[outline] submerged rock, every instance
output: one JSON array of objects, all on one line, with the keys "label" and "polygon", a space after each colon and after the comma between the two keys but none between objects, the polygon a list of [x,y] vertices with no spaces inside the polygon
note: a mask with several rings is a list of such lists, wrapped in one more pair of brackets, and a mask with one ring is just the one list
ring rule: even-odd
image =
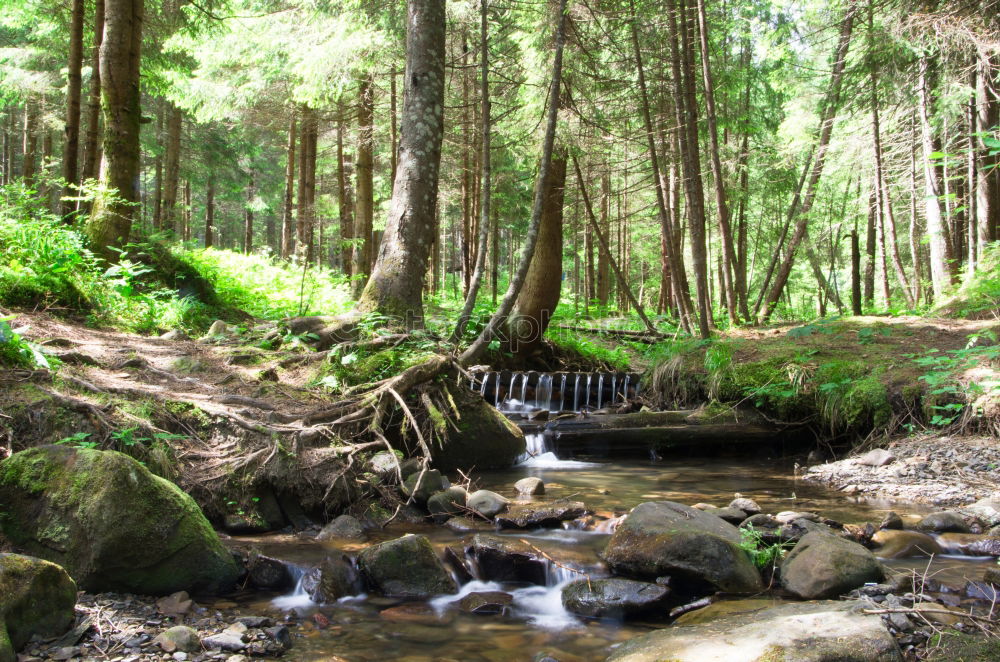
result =
[{"label": "submerged rock", "polygon": [[952,533],[944,533],[937,538],[944,551],[970,556],[1000,556],[1000,537],[987,535]]},{"label": "submerged rock", "polygon": [[754,614],[750,623],[744,615],[699,625],[677,625],[637,637],[625,643],[607,658],[608,662],[777,662],[901,662],[903,658],[898,645],[877,616],[868,616],[852,611],[853,603],[830,601],[806,604],[793,603],[762,610]]},{"label": "submerged rock", "polygon": [[563,521],[572,520],[587,514],[587,507],[581,502],[561,502],[545,504],[514,504],[508,507],[507,511],[496,516],[495,521],[500,528],[517,528],[522,529],[540,527],[552,528],[561,526]]},{"label": "submerged rock", "polygon": [[904,530],[884,529],[875,533],[870,540],[878,546],[873,550],[875,555],[881,558],[894,559],[912,557],[927,557],[934,554],[941,554],[943,551],[940,545],[928,534],[916,531]]},{"label": "submerged rock", "polygon": [[440,561],[426,536],[409,534],[400,538],[369,546],[360,553],[358,560],[360,569],[367,583],[385,596],[419,599],[425,599],[436,595],[456,592],[457,585]]},{"label": "submerged rock", "polygon": [[513,596],[508,593],[500,591],[488,591],[484,592],[476,592],[470,593],[460,600],[459,607],[464,611],[475,614],[487,615],[504,614],[508,612],[513,602]]},{"label": "submerged rock", "polygon": [[322,564],[306,573],[302,582],[302,587],[314,602],[324,604],[334,602],[338,599],[347,596],[356,595],[362,592],[362,583],[360,574],[348,557],[344,555],[327,557]]},{"label": "submerged rock", "polygon": [[261,555],[254,549],[250,554],[248,565],[249,583],[257,589],[264,590],[285,591],[293,588],[295,582],[290,564],[283,560]]},{"label": "submerged rock", "polygon": [[943,511],[930,514],[923,518],[915,527],[920,530],[937,533],[969,533],[971,530],[960,512],[952,511]]},{"label": "submerged rock", "polygon": [[663,585],[618,578],[580,580],[566,585],[562,591],[562,603],[568,611],[585,616],[601,618],[627,618],[654,611],[664,609],[671,595],[670,589]]},{"label": "submerged rock", "polygon": [[25,645],[34,634],[44,638],[56,637],[67,631],[74,622],[77,591],[76,585],[64,569],[53,563],[36,558],[17,554],[0,553],[0,662],[12,662],[15,658],[14,653]]},{"label": "submerged rock", "polygon": [[317,537],[317,541],[322,541],[338,539],[363,539],[365,536],[364,527],[358,519],[350,515],[343,514],[339,516],[325,526],[320,532]]},{"label": "submerged rock", "polygon": [[607,546],[604,557],[610,568],[617,574],[643,579],[652,579],[667,575],[689,584],[688,588],[697,591],[708,589],[737,593],[753,593],[763,589],[762,579],[746,552],[740,548],[741,537],[737,528],[710,514],[675,502],[646,502],[635,507],[618,526]]},{"label": "submerged rock", "polygon": [[879,524],[879,529],[892,530],[899,530],[903,529],[903,522],[901,517],[893,511],[889,511]]},{"label": "submerged rock", "polygon": [[485,534],[476,534],[467,551],[475,560],[483,580],[503,582],[509,581],[524,582],[541,585],[546,584],[548,562],[539,551],[516,539]]},{"label": "submerged rock", "polygon": [[859,544],[833,535],[819,532],[812,532],[803,537],[781,564],[781,584],[788,591],[804,599],[818,599],[839,596],[869,582],[880,582],[884,577],[884,568],[871,552]]},{"label": "submerged rock", "polygon": [[240,571],[232,555],[226,550],[193,499],[173,483],[154,475],[135,460],[119,452],[48,445],[20,452],[0,463],[0,500],[7,514],[0,522],[4,535],[16,546],[63,566],[83,590],[131,592],[150,595],[163,595],[182,590],[207,593],[226,590],[234,585]]}]

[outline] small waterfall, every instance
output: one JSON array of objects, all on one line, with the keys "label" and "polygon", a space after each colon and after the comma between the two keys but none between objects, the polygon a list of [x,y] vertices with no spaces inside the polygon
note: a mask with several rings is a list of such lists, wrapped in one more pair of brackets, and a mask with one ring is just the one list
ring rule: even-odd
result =
[{"label": "small waterfall", "polygon": [[624,400],[628,402],[629,396],[629,391],[628,393],[629,383],[632,375],[626,374],[624,381]]},{"label": "small waterfall", "polygon": [[564,372],[561,377],[559,393],[559,400],[557,405],[554,411],[561,411],[563,408],[563,404],[565,400],[565,389],[567,381],[567,376]]},{"label": "small waterfall", "polygon": [[526,403],[527,394],[528,380],[529,375],[526,373],[522,373],[523,380],[522,381],[521,395],[520,400],[522,404]]},{"label": "small waterfall", "polygon": [[541,409],[549,410],[551,405],[552,393],[552,376],[543,374],[539,376],[538,382],[536,386],[535,397],[535,407]]},{"label": "small waterfall", "polygon": [[590,404],[591,396],[590,388],[591,389],[592,374],[588,374],[586,382],[586,400],[583,408],[589,408]]},{"label": "small waterfall", "polygon": [[291,593],[272,600],[272,603],[276,608],[289,610],[297,608],[304,608],[311,607],[316,605],[306,591],[303,585],[303,581],[308,571],[295,565],[289,565],[288,567],[295,580],[295,587]]},{"label": "small waterfall", "polygon": [[579,411],[579,387],[580,375],[578,372],[575,376],[574,387],[573,411]]},{"label": "small waterfall", "polygon": [[603,392],[604,384],[604,375],[603,373],[599,375],[598,383],[597,406],[598,409],[601,409],[602,405]]},{"label": "small waterfall", "polygon": [[616,403],[617,399],[617,373],[612,374],[612,381],[611,398],[610,403],[613,407]]},{"label": "small waterfall", "polygon": [[490,377],[489,373],[486,373],[483,378],[480,387],[480,395],[485,397],[486,388]]}]

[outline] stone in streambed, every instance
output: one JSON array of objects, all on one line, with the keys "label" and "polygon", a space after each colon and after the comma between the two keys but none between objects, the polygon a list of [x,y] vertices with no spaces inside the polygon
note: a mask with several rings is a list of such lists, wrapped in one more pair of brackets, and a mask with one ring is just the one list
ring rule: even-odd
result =
[{"label": "stone in streambed", "polygon": [[461,487],[454,486],[436,493],[429,498],[427,502],[427,507],[430,514],[435,521],[439,523],[443,523],[451,517],[463,513],[466,508],[467,491]]},{"label": "stone in streambed", "polygon": [[[430,497],[436,493],[445,489],[444,479],[440,471],[436,469],[430,469],[424,472],[418,471],[408,476],[405,480],[401,488],[404,495],[408,497],[412,497],[415,502],[421,506],[425,505]],[[419,489],[417,484],[419,480]]]},{"label": "stone in streambed", "polygon": [[437,556],[427,537],[410,534],[400,538],[369,546],[360,553],[358,560],[361,572],[368,584],[385,596],[418,599],[425,599],[436,595],[455,592],[458,587]]},{"label": "stone in streambed", "polygon": [[904,527],[902,519],[898,514],[893,511],[889,511],[884,517],[880,523],[879,528],[886,530],[900,530]]},{"label": "stone in streambed", "polygon": [[943,553],[941,546],[934,538],[923,532],[906,530],[883,529],[875,533],[870,540],[878,546],[873,550],[876,556],[887,559],[895,559],[913,557],[926,557]]},{"label": "stone in streambed", "polygon": [[478,490],[468,495],[466,506],[486,518],[491,519],[505,510],[508,506],[509,500],[501,495],[488,490]]},{"label": "stone in streambed", "polygon": [[470,556],[474,559],[483,580],[503,582],[525,582],[541,585],[546,583],[548,562],[539,551],[520,541],[513,538],[484,534],[476,534],[467,550]]},{"label": "stone in streambed", "polygon": [[193,499],[172,483],[153,474],[136,460],[117,452],[52,445],[21,451],[0,463],[0,503],[4,504],[5,516],[0,522],[3,534],[17,547],[63,566],[83,590],[130,592],[149,595],[164,595],[179,591],[211,593],[232,588],[241,571],[230,552],[224,547]]},{"label": "stone in streambed", "polygon": [[293,588],[295,581],[292,569],[288,563],[282,560],[259,554],[256,549],[252,549],[248,563],[249,574],[248,579],[249,583],[257,589],[264,590],[284,591]]},{"label": "stone in streambed", "polygon": [[587,514],[587,507],[581,502],[557,502],[546,504],[514,504],[508,507],[507,511],[496,516],[495,523],[502,528],[514,528],[521,529],[542,527],[553,528],[561,526],[564,521],[572,520]]},{"label": "stone in streambed", "polygon": [[781,584],[788,591],[804,599],[819,599],[839,596],[869,582],[879,583],[884,577],[884,568],[871,552],[859,544],[825,533],[814,531],[803,537],[781,564]]},{"label": "stone in streambed", "polygon": [[153,644],[159,646],[165,653],[172,653],[179,651],[190,653],[197,651],[201,649],[201,641],[197,631],[187,626],[179,625],[162,632],[153,640]]},{"label": "stone in streambed", "polygon": [[358,519],[350,515],[343,514],[339,516],[325,526],[320,532],[317,537],[317,541],[323,541],[339,539],[363,539],[365,536],[364,527]]},{"label": "stone in streambed", "polygon": [[895,461],[896,457],[890,452],[884,449],[874,449],[869,451],[862,456],[856,459],[856,463],[864,466],[877,467],[885,466]]},{"label": "stone in streambed", "polygon": [[360,574],[348,557],[344,555],[327,557],[319,566],[307,572],[302,581],[302,587],[314,602],[325,604],[334,602],[338,599],[347,596],[356,595],[362,592],[362,584]]},{"label": "stone in streambed", "polygon": [[432,444],[433,466],[443,471],[463,470],[468,471],[473,468],[480,470],[507,468],[513,465],[526,449],[524,436],[521,430],[478,394],[465,387],[449,382],[446,387],[459,415],[453,417],[454,424],[440,445]]},{"label": "stone in streambed", "polygon": [[705,511],[735,526],[738,526],[747,519],[747,515],[744,511],[737,508],[728,507],[724,508],[718,508],[707,511]]},{"label": "stone in streambed", "polygon": [[919,530],[936,533],[970,533],[970,528],[961,514],[955,511],[944,511],[926,515],[915,527]]},{"label": "stone in streambed", "polygon": [[545,494],[545,488],[544,483],[539,477],[526,477],[517,481],[514,485],[516,492],[521,495],[528,496],[533,496]]},{"label": "stone in streambed", "polygon": [[664,610],[672,592],[668,587],[656,584],[618,578],[580,580],[566,585],[562,591],[562,603],[568,611],[585,616],[600,618],[627,618],[658,610]]},{"label": "stone in streambed", "polygon": [[630,577],[650,580],[669,575],[696,593],[708,588],[734,593],[754,593],[763,589],[762,579],[746,552],[740,548],[741,535],[735,527],[713,515],[678,503],[662,501],[637,505],[618,526],[605,549],[604,558],[614,573]]},{"label": "stone in streambed", "polygon": [[74,609],[76,602],[77,586],[62,567],[44,560],[18,554],[0,553],[0,661],[11,662],[15,659],[14,653],[25,645],[33,635],[49,638],[61,635],[71,627],[75,618]]},{"label": "stone in streambed", "polygon": [[945,552],[954,553],[970,556],[1000,556],[1000,537],[988,535],[953,533],[945,533],[938,536],[938,541]]},{"label": "stone in streambed", "polygon": [[464,611],[469,613],[485,615],[505,614],[509,611],[513,601],[513,596],[508,593],[500,591],[488,591],[484,592],[476,592],[470,593],[460,600],[459,607]]},{"label": "stone in streambed", "polygon": [[746,513],[747,516],[751,516],[762,512],[762,508],[754,500],[744,497],[738,496],[729,503],[727,508],[733,508],[741,510]]}]

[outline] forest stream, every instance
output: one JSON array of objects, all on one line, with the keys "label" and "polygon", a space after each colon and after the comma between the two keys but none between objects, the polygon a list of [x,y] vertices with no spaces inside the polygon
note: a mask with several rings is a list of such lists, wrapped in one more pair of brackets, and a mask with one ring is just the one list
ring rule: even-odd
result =
[{"label": "forest stream", "polygon": [[[517,500],[513,482],[526,476],[536,476],[545,482],[544,501],[581,500],[596,514],[584,527],[576,520],[563,528],[497,532],[501,536],[524,540],[550,557],[547,587],[474,581],[464,583],[458,593],[419,603],[361,595],[329,605],[313,604],[301,589],[285,595],[253,595],[239,609],[245,613],[292,617],[301,621],[295,646],[284,658],[292,660],[337,659],[359,661],[394,659],[410,662],[451,659],[469,661],[531,660],[542,650],[559,660],[603,660],[617,643],[667,624],[664,620],[623,622],[581,619],[566,611],[560,599],[561,586],[581,576],[571,568],[594,578],[608,574],[599,557],[610,536],[613,519],[639,503],[656,500],[725,505],[738,493],[753,498],[766,512],[809,511],[847,523],[879,522],[891,509],[905,516],[932,512],[932,505],[859,500],[799,479],[793,462],[774,458],[714,459],[685,457],[646,461],[529,461],[510,470],[476,474],[478,485]],[[461,549],[471,533],[428,524],[391,524],[381,531],[368,531],[369,540],[316,542],[285,534],[232,538],[233,546],[253,546],[266,555],[306,568],[316,566],[335,549],[352,555],[367,544],[414,533],[426,534],[442,557],[447,546]],[[944,583],[959,586],[979,578],[994,558],[945,555],[930,561],[927,556],[885,561],[891,569],[932,575]],[[513,597],[512,609],[506,615],[474,615],[458,609],[458,600],[474,591],[509,591]],[[722,613],[747,611],[746,620],[753,620],[752,612],[782,599],[768,596],[763,599],[734,601]],[[694,612],[680,620],[686,623],[698,618]]]}]

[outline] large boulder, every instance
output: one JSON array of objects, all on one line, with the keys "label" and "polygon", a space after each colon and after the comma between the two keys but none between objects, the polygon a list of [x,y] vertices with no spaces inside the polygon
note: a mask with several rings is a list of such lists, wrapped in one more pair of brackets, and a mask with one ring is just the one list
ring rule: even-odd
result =
[{"label": "large boulder", "polygon": [[867,616],[857,612],[856,604],[828,601],[813,603],[792,603],[757,611],[750,616],[742,614],[709,623],[659,629],[626,642],[607,658],[607,662],[775,662],[901,662],[903,658],[895,639],[887,630],[878,616]]},{"label": "large boulder", "polygon": [[754,593],[763,589],[762,579],[747,553],[740,548],[741,536],[736,527],[711,514],[674,502],[647,502],[637,506],[621,521],[606,547],[604,557],[610,568],[617,574],[647,580],[669,575],[678,582],[677,586],[691,591],[718,590],[733,593]]},{"label": "large boulder", "polygon": [[833,535],[816,531],[805,535],[781,564],[781,584],[788,591],[804,599],[816,599],[837,597],[869,582],[880,582],[884,577],[884,568],[871,552],[859,544]]},{"label": "large boulder", "polygon": [[442,471],[467,470],[472,469],[481,470],[511,467],[525,451],[526,447],[523,433],[494,407],[489,404],[478,394],[465,387],[449,382],[447,388],[456,406],[453,418],[457,429],[449,429],[446,439],[441,446],[433,445],[433,465]]},{"label": "large boulder", "polygon": [[323,563],[307,572],[302,581],[302,587],[310,596],[313,601],[319,603],[332,603],[340,598],[361,593],[362,585],[360,574],[348,556],[344,555],[327,557]]},{"label": "large boulder", "polygon": [[0,523],[3,533],[14,546],[63,566],[83,590],[130,592],[151,595],[163,595],[181,591],[215,593],[232,587],[241,572],[234,558],[224,547],[193,499],[171,482],[154,475],[134,459],[118,452],[55,446],[46,446],[18,452],[0,464],[0,500],[6,511]]},{"label": "large boulder", "polygon": [[541,585],[546,585],[549,563],[539,551],[522,541],[511,537],[483,534],[476,534],[466,551],[475,561],[480,573],[480,578],[486,581],[511,582],[524,582]]},{"label": "large boulder", "polygon": [[575,581],[563,587],[561,599],[564,606],[568,611],[585,616],[600,618],[626,618],[665,609],[671,594],[670,589],[662,585],[619,578],[606,578],[604,579],[586,579]]},{"label": "large boulder", "polygon": [[360,569],[368,584],[385,596],[419,599],[425,599],[439,594],[455,593],[457,585],[438,557],[426,536],[409,534],[400,538],[369,546],[360,553],[358,560]]},{"label": "large boulder", "polygon": [[540,504],[524,503],[516,503],[509,506],[507,510],[495,516],[495,523],[501,528],[505,529],[554,528],[560,527],[564,521],[572,520],[586,515],[588,511],[584,503],[573,501],[563,501]]},{"label": "large boulder", "polygon": [[25,645],[33,635],[49,638],[61,635],[72,625],[75,619],[74,609],[77,596],[77,586],[63,568],[51,562],[17,554],[0,553],[0,662],[13,662],[16,651]]}]

